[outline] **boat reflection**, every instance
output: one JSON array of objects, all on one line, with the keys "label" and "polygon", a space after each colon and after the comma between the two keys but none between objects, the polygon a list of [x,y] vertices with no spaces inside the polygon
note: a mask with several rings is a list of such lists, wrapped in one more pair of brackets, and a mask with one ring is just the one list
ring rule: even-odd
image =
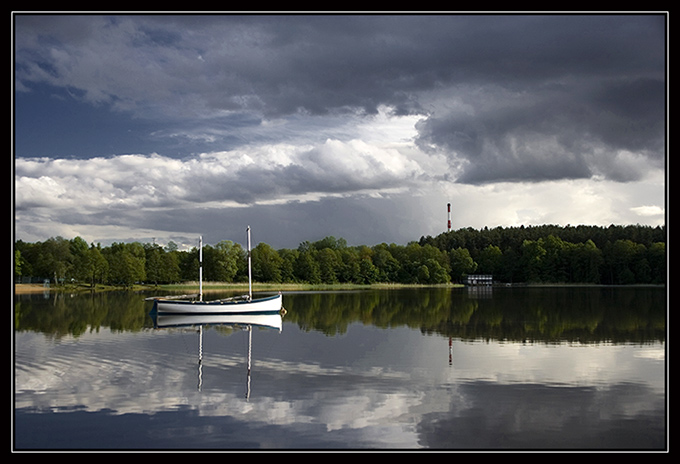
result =
[{"label": "boat reflection", "polygon": [[253,327],[259,327],[282,330],[282,314],[278,312],[273,313],[257,314],[183,314],[154,314],[154,327],[159,328],[184,327],[214,325],[240,327],[248,326]]},{"label": "boat reflection", "polygon": [[203,314],[199,315],[185,314],[153,314],[155,329],[174,328],[197,328],[199,337],[198,344],[198,391],[202,390],[203,342],[203,327],[208,326],[230,327],[234,329],[240,329],[248,332],[247,377],[245,398],[250,399],[250,388],[252,357],[252,338],[253,328],[260,328],[277,330],[281,333],[282,327],[283,312],[279,313],[253,314],[225,314],[221,315]]}]

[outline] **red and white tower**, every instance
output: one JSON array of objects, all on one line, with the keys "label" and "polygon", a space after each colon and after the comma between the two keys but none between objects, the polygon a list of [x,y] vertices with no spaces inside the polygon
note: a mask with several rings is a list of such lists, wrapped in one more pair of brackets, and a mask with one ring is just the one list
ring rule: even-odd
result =
[{"label": "red and white tower", "polygon": [[451,231],[451,204],[449,203],[447,204],[448,212],[448,231]]}]

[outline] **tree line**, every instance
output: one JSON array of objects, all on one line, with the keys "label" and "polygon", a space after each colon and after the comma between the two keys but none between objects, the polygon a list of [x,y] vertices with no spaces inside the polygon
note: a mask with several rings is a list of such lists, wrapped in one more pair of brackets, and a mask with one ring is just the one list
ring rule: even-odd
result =
[{"label": "tree line", "polygon": [[[539,226],[484,229],[478,230],[468,228],[444,233],[434,237],[421,237],[419,244],[424,245],[429,244],[449,253],[451,257],[462,256],[468,264],[466,271],[482,274],[492,274],[497,282],[577,283],[624,285],[631,284],[664,284],[666,280],[666,226],[653,227],[638,225],[601,227],[597,226],[570,226],[544,225]],[[461,275],[451,275],[457,278]]]},{"label": "tree line", "polygon": [[[435,237],[428,236],[404,245],[388,244],[349,246],[344,239],[330,236],[315,242],[304,241],[295,249],[276,249],[262,242],[251,250],[253,280],[257,282],[325,284],[347,283],[358,284],[388,283],[427,284],[461,283],[468,274],[492,274],[497,282],[587,283],[592,284],[663,284],[666,280],[666,227],[613,226],[607,227],[585,226],[549,226],[472,229],[468,228],[445,232]],[[130,286],[136,283],[165,284],[199,279],[199,247],[181,252],[172,241],[165,248],[153,243],[116,243],[103,247],[99,244],[89,244],[80,237],[69,239],[54,237],[42,242],[28,243],[20,240],[15,243],[15,281],[48,279],[56,283],[76,282],[93,286],[98,284]],[[203,246],[203,281],[230,282],[247,282],[247,251],[238,243],[226,240]]]}]

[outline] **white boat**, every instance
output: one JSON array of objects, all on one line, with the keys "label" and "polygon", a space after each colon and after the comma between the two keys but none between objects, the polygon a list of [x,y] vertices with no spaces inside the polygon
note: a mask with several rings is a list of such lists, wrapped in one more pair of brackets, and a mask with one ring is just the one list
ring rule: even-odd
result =
[{"label": "white boat", "polygon": [[199,240],[199,290],[198,299],[180,299],[183,297],[151,297],[154,301],[152,312],[160,315],[171,314],[213,315],[236,314],[259,314],[278,313],[283,309],[281,292],[277,295],[256,299],[252,298],[251,254],[250,237],[250,226],[247,230],[248,236],[248,262],[249,294],[244,296],[208,301],[203,301],[202,288],[202,236]]},{"label": "white boat", "polygon": [[259,299],[229,300],[220,300],[206,301],[176,300],[168,298],[155,298],[152,311],[160,315],[175,314],[211,315],[240,314],[256,314],[279,313],[282,308],[282,294]]}]

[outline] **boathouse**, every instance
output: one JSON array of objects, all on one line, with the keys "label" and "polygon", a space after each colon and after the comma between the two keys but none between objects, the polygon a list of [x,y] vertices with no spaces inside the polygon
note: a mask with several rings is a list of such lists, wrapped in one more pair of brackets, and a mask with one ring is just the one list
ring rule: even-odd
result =
[{"label": "boathouse", "polygon": [[483,274],[474,274],[472,275],[468,275],[465,279],[465,285],[474,286],[489,286],[493,285],[493,275]]}]

